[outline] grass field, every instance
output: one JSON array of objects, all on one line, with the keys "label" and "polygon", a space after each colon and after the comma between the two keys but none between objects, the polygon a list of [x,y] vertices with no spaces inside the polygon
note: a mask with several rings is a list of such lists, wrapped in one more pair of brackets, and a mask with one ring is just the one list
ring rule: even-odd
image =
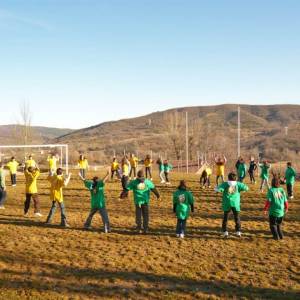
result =
[{"label": "grass field", "polygon": [[[187,175],[173,174],[173,186],[158,186],[162,196],[161,200],[152,199],[150,213],[150,232],[146,235],[139,235],[134,232],[134,207],[131,194],[128,200],[117,200],[121,188],[119,182],[108,183],[106,187],[107,205],[113,232],[108,234],[101,233],[102,225],[97,214],[93,223],[94,230],[86,231],[82,229],[89,210],[89,194],[77,178],[73,179],[65,192],[65,203],[70,229],[63,229],[58,226],[61,217],[57,211],[53,226],[44,226],[44,221],[51,205],[48,194],[48,184],[43,174],[39,182],[39,189],[43,218],[35,219],[31,208],[31,217],[27,218],[23,217],[24,186],[22,177],[16,188],[8,187],[8,197],[5,210],[0,211],[0,290],[0,299],[180,299],[215,299],[224,298],[247,299],[300,299],[300,191],[300,184],[296,188],[296,199],[290,202],[290,210],[284,222],[285,240],[277,242],[271,239],[267,220],[262,211],[266,195],[258,193],[258,185],[251,187],[251,191],[243,194],[241,215],[243,232],[242,238],[231,236],[225,240],[220,235],[222,213],[220,209],[221,196],[210,190],[200,190],[197,177],[191,174],[187,179],[196,199],[195,212],[188,222],[188,233],[185,239],[176,238],[174,232],[176,220],[172,212],[171,195],[179,179]],[[229,223],[230,231],[234,230],[232,215]]]}]

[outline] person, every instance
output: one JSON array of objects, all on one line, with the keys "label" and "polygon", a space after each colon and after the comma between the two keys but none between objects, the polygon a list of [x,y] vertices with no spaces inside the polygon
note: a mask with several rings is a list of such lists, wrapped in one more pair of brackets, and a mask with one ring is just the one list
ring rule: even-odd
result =
[{"label": "person", "polygon": [[166,182],[165,180],[164,173],[164,164],[161,158],[160,157],[156,160],[158,161],[156,162],[158,166],[159,176],[162,184]]},{"label": "person", "polygon": [[271,166],[265,159],[263,162],[264,163],[259,163],[259,166],[261,170],[261,176],[260,174],[261,182],[260,191],[263,192],[263,189],[266,184],[268,189],[269,189],[269,173]]},{"label": "person", "polygon": [[84,182],[84,186],[90,191],[91,199],[91,209],[89,214],[85,222],[84,227],[86,229],[91,229],[91,223],[94,215],[95,215],[98,211],[100,215],[103,223],[104,228],[104,232],[106,233],[110,232],[110,224],[109,219],[106,208],[106,202],[104,193],[104,189],[105,183],[107,180],[109,176],[109,171],[108,171],[103,179],[99,179],[98,177],[94,177],[93,180],[87,180],[81,176],[80,172],[79,175],[80,179]]},{"label": "person", "polygon": [[117,157],[114,157],[111,165],[111,180],[113,180],[114,176],[115,173],[118,179],[119,177],[120,179],[119,168],[119,164],[116,158]]},{"label": "person", "polygon": [[209,189],[211,185],[210,184],[210,177],[212,173],[212,171],[209,165],[206,165],[206,166],[201,175],[200,180],[200,186],[201,184],[202,188],[205,188],[206,185]]},{"label": "person", "polygon": [[240,209],[240,193],[243,191],[247,191],[249,190],[248,186],[243,183],[237,181],[237,177],[236,174],[231,172],[228,176],[228,181],[221,184],[216,188],[216,191],[223,193],[222,202],[222,207],[224,214],[222,225],[223,237],[228,237],[229,235],[227,227],[229,213],[232,211],[234,216],[236,234],[239,238],[241,236],[241,232]]},{"label": "person", "polygon": [[130,155],[130,167],[131,167],[129,176],[130,178],[131,179],[132,179],[132,175],[133,175],[133,179],[137,178],[136,177],[136,174],[139,160],[138,157],[136,157],[132,152]]},{"label": "person", "polygon": [[255,176],[255,172],[257,169],[257,163],[255,161],[254,157],[251,157],[250,160],[249,169],[248,171],[250,178],[251,183],[255,184],[256,183]]},{"label": "person", "polygon": [[89,166],[87,158],[83,155],[81,154],[79,157],[78,164],[79,170],[82,177],[85,178],[86,176],[86,171],[88,170],[88,166]]},{"label": "person", "polygon": [[235,165],[236,171],[238,175],[239,164],[240,166],[241,160],[243,158],[239,157]]},{"label": "person", "polygon": [[215,156],[216,172],[216,183],[218,186],[219,182],[220,177],[221,179],[221,181],[224,182],[225,170],[225,165],[227,162],[227,160],[224,154],[223,157],[223,158]]},{"label": "person", "polygon": [[287,168],[285,172],[285,178],[287,190],[288,195],[289,199],[293,199],[294,198],[293,193],[293,189],[295,182],[296,176],[297,174],[295,170],[292,166],[292,163],[290,162],[287,163]]},{"label": "person", "polygon": [[146,177],[147,179],[149,175],[150,180],[152,180],[152,171],[151,173],[152,165],[152,160],[150,155],[148,154],[144,160],[145,171]]},{"label": "person", "polygon": [[191,211],[192,212],[194,212],[194,199],[193,195],[188,189],[184,180],[181,180],[179,185],[177,189],[173,194],[173,211],[176,215],[177,219],[176,234],[177,237],[184,238],[186,229],[186,223]]},{"label": "person", "polygon": [[17,182],[17,169],[19,165],[19,162],[16,161],[15,157],[11,157],[11,159],[6,165],[7,168],[9,169],[11,178],[11,183],[13,187],[15,187]]},{"label": "person", "polygon": [[[122,199],[128,197],[128,192],[133,191],[134,196],[134,200],[136,211],[136,223],[137,227],[136,228],[139,233],[147,233],[149,228],[149,212],[150,192],[154,193],[158,200],[160,199],[160,195],[153,182],[145,178],[144,173],[141,169],[137,174],[137,178],[129,182],[127,186],[126,191],[123,191],[120,197]],[[142,220],[143,222],[143,232],[142,229]]]},{"label": "person", "polygon": [[0,162],[0,209],[5,209],[4,205],[6,198],[7,195],[6,190],[5,177],[5,173],[2,162]]},{"label": "person", "polygon": [[272,235],[275,240],[283,239],[283,233],[281,229],[281,225],[285,214],[288,212],[288,203],[285,191],[280,185],[279,178],[275,175],[272,181],[272,187],[268,190],[266,204],[265,202],[264,212],[265,216],[269,210],[269,224]]},{"label": "person", "polygon": [[121,164],[122,175],[121,180],[123,190],[126,191],[126,189],[129,179],[129,175],[130,163],[125,155],[122,159]]},{"label": "person", "polygon": [[[63,194],[63,188],[67,186],[68,185],[71,178],[71,174],[70,172],[68,176],[64,177],[62,168],[58,168],[55,174],[49,174],[48,178],[47,178],[50,183],[50,199],[52,202],[52,206],[49,212],[46,222],[47,225],[51,224],[52,219],[55,213],[57,205],[60,207],[61,215],[61,226],[65,227],[66,228],[70,226],[67,222],[66,218],[64,201]],[[80,171],[81,176],[83,177],[81,172]]]},{"label": "person", "polygon": [[55,172],[57,169],[57,162],[59,162],[59,157],[55,154],[53,154],[47,158],[48,163],[49,167],[49,172],[54,173],[55,173]]},{"label": "person", "polygon": [[173,167],[168,161],[169,160],[165,160],[163,165],[164,167],[164,175],[166,180],[166,184],[170,185],[168,184],[170,184],[169,178],[169,174]]},{"label": "person", "polygon": [[246,177],[247,167],[247,166],[243,158],[241,158],[240,157],[237,171],[238,173],[238,180],[239,182],[243,182],[244,178]]},{"label": "person", "polygon": [[30,166],[24,170],[26,189],[26,198],[24,204],[24,216],[28,216],[28,214],[30,206],[31,199],[33,200],[34,204],[34,215],[37,217],[41,217],[42,215],[40,212],[40,206],[38,193],[37,184],[37,180],[40,175],[40,171],[38,167],[34,167]]},{"label": "person", "polygon": [[31,156],[30,154],[28,158],[25,162],[25,169],[28,169],[29,167],[36,168],[37,166],[37,164],[33,158],[32,154]]}]

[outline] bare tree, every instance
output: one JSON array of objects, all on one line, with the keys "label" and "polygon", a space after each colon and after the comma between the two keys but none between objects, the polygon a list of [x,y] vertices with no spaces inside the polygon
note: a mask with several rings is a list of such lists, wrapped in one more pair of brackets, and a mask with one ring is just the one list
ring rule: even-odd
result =
[{"label": "bare tree", "polygon": [[32,118],[32,114],[30,109],[30,105],[28,101],[23,101],[20,105],[20,128],[22,139],[24,145],[27,145],[31,137],[32,133],[31,126]]}]

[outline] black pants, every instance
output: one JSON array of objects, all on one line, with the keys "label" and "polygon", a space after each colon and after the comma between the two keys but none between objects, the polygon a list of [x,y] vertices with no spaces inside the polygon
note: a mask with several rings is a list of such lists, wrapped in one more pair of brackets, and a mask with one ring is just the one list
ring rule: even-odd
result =
[{"label": "black pants", "polygon": [[86,169],[80,169],[80,173],[83,178],[85,178],[86,174]]},{"label": "black pants", "polygon": [[220,177],[223,184],[224,180],[224,176],[222,175],[218,175],[216,178],[216,184],[219,185],[219,179]]},{"label": "black pants", "polygon": [[245,177],[246,176],[240,176],[238,181],[242,183]]},{"label": "black pants", "polygon": [[224,216],[223,220],[222,227],[223,232],[226,232],[227,230],[228,217],[230,212],[231,211],[233,212],[235,224],[235,230],[237,231],[241,231],[241,227],[240,216],[239,212],[235,209],[237,208],[232,207],[231,210],[228,211],[224,212]]},{"label": "black pants", "polygon": [[125,191],[126,190],[129,178],[128,176],[122,176],[121,182],[122,184],[123,191]]},{"label": "black pants", "polygon": [[141,230],[142,226],[142,220],[143,222],[143,229],[145,233],[148,230],[149,226],[149,208],[147,204],[142,204],[144,205],[136,205],[136,221],[137,229],[140,230]]},{"label": "black pants", "polygon": [[136,167],[131,167],[130,173],[129,176],[131,177],[133,173],[134,178],[135,176],[136,178]]},{"label": "black pants", "polygon": [[293,185],[291,184],[286,184],[287,188],[288,197],[292,197],[293,195]]},{"label": "black pants", "polygon": [[11,174],[11,183],[12,185],[16,185],[16,174]]},{"label": "black pants", "polygon": [[149,178],[152,178],[151,167],[145,167],[145,174],[147,179],[148,177],[149,174]]},{"label": "black pants", "polygon": [[269,221],[270,229],[274,239],[276,240],[283,239],[283,234],[281,228],[281,224],[283,220],[283,217],[279,217],[269,216]]},{"label": "black pants", "polygon": [[169,172],[164,172],[164,174],[166,182],[169,182]]},{"label": "black pants", "polygon": [[249,174],[251,183],[255,183],[254,171],[249,171]]},{"label": "black pants", "polygon": [[177,219],[176,234],[185,234],[186,228],[186,221],[188,220],[184,219]]},{"label": "black pants", "polygon": [[210,176],[201,176],[200,181],[200,185],[201,183],[203,187],[204,186],[207,184],[207,186],[210,186]]},{"label": "black pants", "polygon": [[5,202],[7,194],[7,192],[3,190],[4,189],[0,187],[0,206],[3,206]]},{"label": "black pants", "polygon": [[112,170],[111,173],[111,181],[114,177],[114,174],[116,174],[117,178],[120,178],[120,175],[118,170]]},{"label": "black pants", "polygon": [[38,213],[39,211],[39,201],[38,194],[32,194],[26,193],[26,199],[24,203],[24,212],[25,214],[29,211],[31,199],[32,198],[34,202],[34,213]]}]

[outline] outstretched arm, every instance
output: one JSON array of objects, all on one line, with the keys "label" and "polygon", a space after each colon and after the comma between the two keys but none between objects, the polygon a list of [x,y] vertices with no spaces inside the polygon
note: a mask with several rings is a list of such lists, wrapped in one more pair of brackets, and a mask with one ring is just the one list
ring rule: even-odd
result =
[{"label": "outstretched arm", "polygon": [[69,174],[65,180],[64,181],[64,186],[67,186],[69,184],[71,177],[71,173],[69,173]]},{"label": "outstretched arm", "polygon": [[160,195],[157,189],[156,188],[155,186],[154,188],[150,190],[154,193],[158,200],[159,198],[160,200]]},{"label": "outstretched arm", "polygon": [[110,169],[107,169],[107,173],[106,174],[103,178],[102,180],[104,184],[108,179],[110,174]]}]

